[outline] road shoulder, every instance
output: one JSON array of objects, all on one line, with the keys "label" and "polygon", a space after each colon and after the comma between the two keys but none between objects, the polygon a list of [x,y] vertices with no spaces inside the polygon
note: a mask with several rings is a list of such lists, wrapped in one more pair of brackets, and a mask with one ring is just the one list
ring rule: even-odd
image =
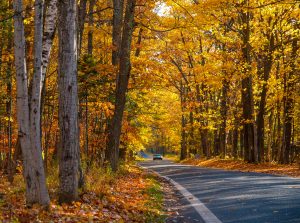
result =
[{"label": "road shoulder", "polygon": [[141,166],[140,167],[145,171],[150,173],[156,176],[157,180],[160,182],[161,186],[164,196],[164,210],[167,217],[165,222],[168,223],[207,223],[201,217],[195,207],[191,202],[189,197],[185,196],[174,184],[175,183],[153,171]]},{"label": "road shoulder", "polygon": [[198,214],[190,204],[188,200],[168,181],[163,178],[159,177],[159,180],[162,186],[164,194],[164,208],[167,216],[166,223],[204,223],[204,222]]}]

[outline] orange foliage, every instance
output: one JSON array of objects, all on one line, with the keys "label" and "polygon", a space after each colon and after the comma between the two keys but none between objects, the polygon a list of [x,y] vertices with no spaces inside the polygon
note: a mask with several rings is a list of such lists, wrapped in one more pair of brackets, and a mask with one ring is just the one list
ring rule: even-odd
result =
[{"label": "orange foliage", "polygon": [[[81,193],[79,200],[70,205],[58,204],[56,197],[56,193],[53,191],[50,192],[52,200],[49,210],[43,210],[37,206],[30,208],[26,208],[23,185],[19,183],[23,178],[18,174],[15,184],[10,185],[2,175],[0,181],[0,221],[6,221],[11,222],[15,221],[22,222],[37,222],[41,221],[46,222],[107,222],[145,222],[149,208],[146,204],[151,198],[144,191],[151,186],[151,182],[147,180],[147,175],[135,167],[130,167],[127,173],[121,174],[114,179],[103,179],[102,186],[95,183],[90,190]],[[92,176],[94,180],[96,176]],[[97,176],[99,179],[102,176]]]}]

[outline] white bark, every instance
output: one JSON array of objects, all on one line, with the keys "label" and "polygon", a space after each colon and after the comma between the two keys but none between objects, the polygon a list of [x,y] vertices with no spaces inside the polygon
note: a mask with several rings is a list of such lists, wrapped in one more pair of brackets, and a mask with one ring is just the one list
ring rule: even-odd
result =
[{"label": "white bark", "polygon": [[14,23],[14,40],[15,62],[16,72],[17,94],[17,108],[18,130],[18,134],[20,138],[20,141],[22,145],[23,154],[24,170],[24,174],[27,172],[26,169],[28,161],[27,156],[27,152],[30,148],[29,121],[29,113],[27,79],[27,73],[25,57],[25,43],[24,28],[23,19],[21,14],[22,8],[22,0],[14,0],[14,8],[15,12]]},{"label": "white bark", "polygon": [[15,31],[14,35],[15,51],[15,58],[17,89],[17,115],[19,126],[19,131],[18,135],[21,143],[23,158],[23,172],[26,184],[26,201],[29,206],[34,203],[38,203],[45,206],[48,206],[50,201],[46,185],[45,175],[43,166],[39,133],[40,135],[39,122],[39,97],[40,91],[38,90],[40,86],[38,80],[36,80],[37,76],[41,75],[41,47],[42,41],[41,37],[42,31],[42,5],[40,0],[39,5],[40,6],[35,7],[35,60],[34,88],[32,97],[31,106],[33,117],[30,117],[28,90],[28,80],[26,68],[25,51],[25,42],[24,27],[22,15],[22,7],[23,5],[22,0],[14,0],[14,6],[15,14],[14,23]]},{"label": "white bark", "polygon": [[60,0],[58,6],[58,22],[59,50],[59,66],[58,70],[59,74],[59,120],[60,132],[61,148],[59,161],[60,189],[60,194],[59,198],[60,202],[70,202],[77,199],[78,195],[77,187],[78,189],[79,151],[78,122],[78,100],[77,77],[77,53],[76,6],[76,0]]},{"label": "white bark", "polygon": [[[42,62],[43,28],[43,7],[44,3],[43,0],[35,0],[35,22],[34,45],[34,72],[32,90],[31,94],[30,111],[30,126],[31,146],[34,153],[34,161],[37,168],[36,174],[37,179],[37,189],[39,192],[39,202],[42,204],[49,204],[50,200],[46,186],[46,181],[43,163],[43,160],[41,154],[42,150],[41,141],[41,130],[40,132],[41,124],[40,126],[41,118],[41,104],[42,78]],[[39,170],[40,174],[37,174],[38,172]]]},{"label": "white bark", "polygon": [[54,37],[56,28],[57,14],[57,0],[50,0],[45,14],[44,30],[43,39],[43,45],[42,60],[43,64],[42,75],[42,82],[44,82],[44,80],[46,73],[49,61],[51,51]]}]

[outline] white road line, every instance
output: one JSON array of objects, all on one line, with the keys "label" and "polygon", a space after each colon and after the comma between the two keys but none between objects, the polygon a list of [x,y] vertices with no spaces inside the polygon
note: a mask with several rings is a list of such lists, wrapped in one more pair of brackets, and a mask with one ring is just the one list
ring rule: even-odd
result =
[{"label": "white road line", "polygon": [[147,169],[154,172],[174,185],[178,191],[180,191],[182,195],[186,198],[202,218],[203,219],[205,223],[222,223],[203,203],[197,198],[192,194],[185,188],[181,185],[170,178],[162,175],[157,172],[141,166],[143,169]]}]

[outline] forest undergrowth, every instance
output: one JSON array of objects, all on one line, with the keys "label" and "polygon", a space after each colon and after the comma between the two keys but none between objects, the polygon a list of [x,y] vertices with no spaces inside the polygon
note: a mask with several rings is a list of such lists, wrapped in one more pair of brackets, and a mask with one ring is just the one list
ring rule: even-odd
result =
[{"label": "forest undergrowth", "polygon": [[109,171],[104,171],[96,167],[92,167],[86,174],[85,179],[85,188],[80,191],[79,199],[71,204],[58,204],[58,182],[54,179],[57,179],[58,170],[54,168],[48,170],[48,185],[51,202],[49,209],[45,210],[36,204],[30,208],[26,207],[25,200],[25,189],[23,177],[20,173],[15,176],[14,184],[10,184],[6,179],[5,175],[1,174],[0,183],[0,222],[63,222],[107,222],[163,222],[164,214],[162,209],[163,205],[162,192],[160,189],[160,184],[153,175],[144,172],[134,165],[124,165],[116,174]]}]

